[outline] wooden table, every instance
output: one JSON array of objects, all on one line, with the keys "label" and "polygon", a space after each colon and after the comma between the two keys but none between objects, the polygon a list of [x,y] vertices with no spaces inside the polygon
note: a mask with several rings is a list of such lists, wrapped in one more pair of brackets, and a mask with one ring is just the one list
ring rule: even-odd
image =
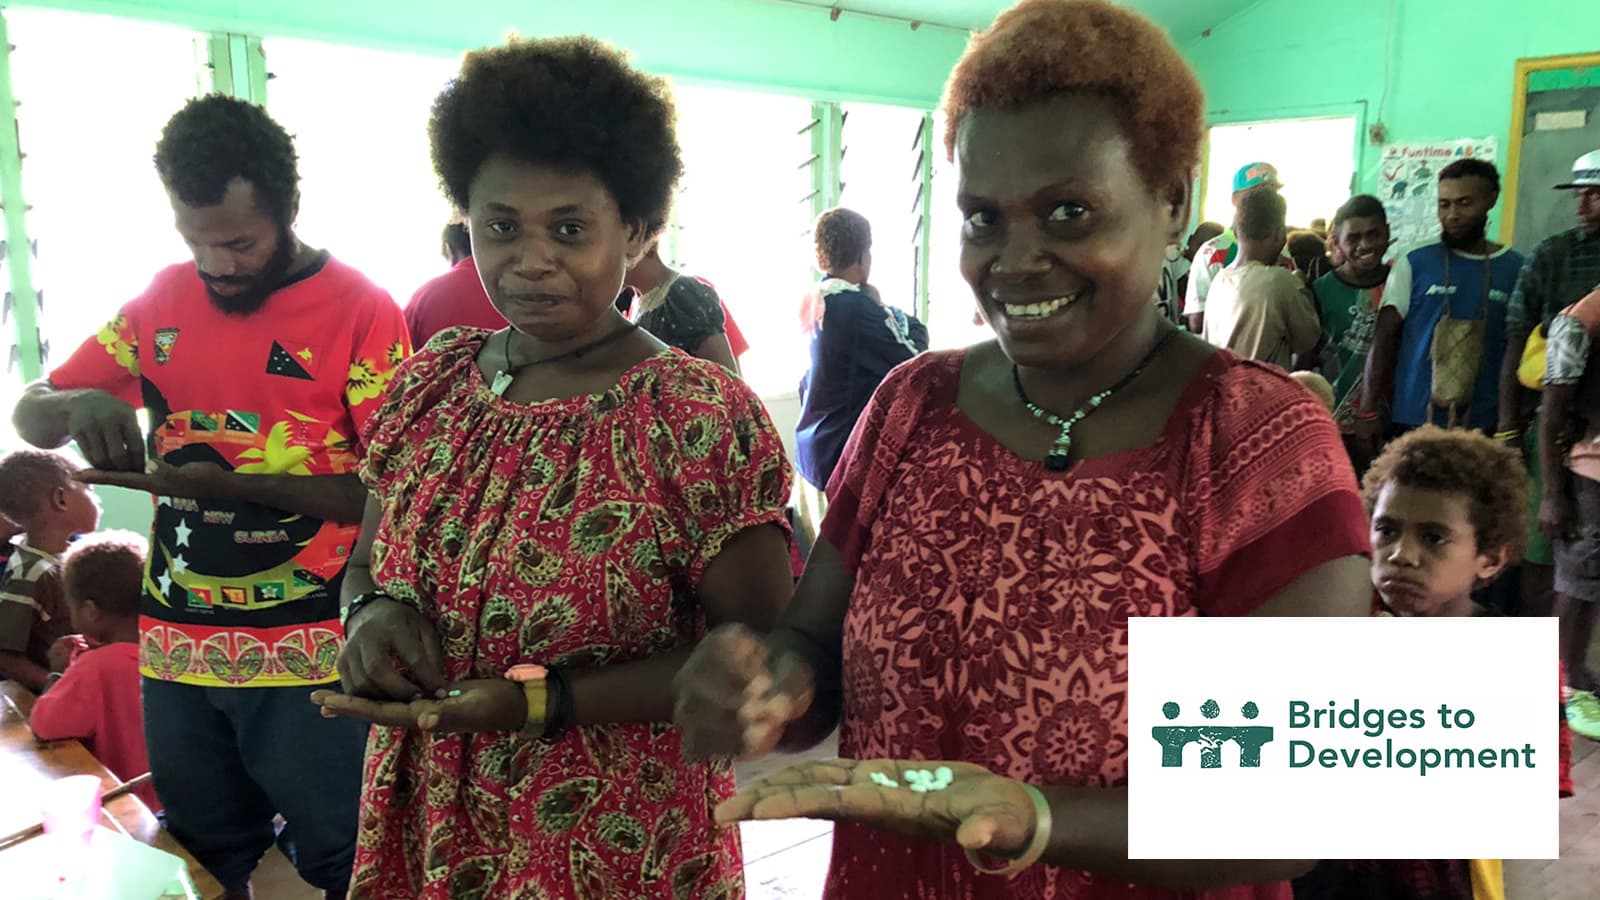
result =
[{"label": "wooden table", "polygon": [[[42,784],[65,776],[89,774],[102,778],[102,794],[123,783],[109,771],[78,741],[38,742],[27,722],[36,696],[15,682],[0,681],[0,785],[6,786],[0,794],[0,837],[39,823],[40,811],[31,799]],[[101,825],[184,859],[200,900],[218,900],[225,894],[219,883],[164,829],[143,802],[130,793],[104,804]],[[32,840],[0,852],[0,880],[11,865],[25,865]]]}]

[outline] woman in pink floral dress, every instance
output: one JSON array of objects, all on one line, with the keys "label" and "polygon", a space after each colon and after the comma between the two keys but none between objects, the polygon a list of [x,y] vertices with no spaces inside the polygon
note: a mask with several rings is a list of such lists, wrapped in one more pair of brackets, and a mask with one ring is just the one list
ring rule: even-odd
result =
[{"label": "woman in pink floral dress", "polygon": [[[925,354],[890,374],[867,407],[830,485],[831,504],[804,577],[778,628],[767,636],[729,627],[703,641],[681,677],[678,717],[695,752],[755,754],[813,744],[839,723],[841,759],[794,767],[748,787],[718,812],[723,821],[811,816],[837,820],[825,896],[834,900],[1176,900],[1285,900],[1309,861],[1165,861],[1128,859],[1128,620],[1137,616],[1364,615],[1368,602],[1366,521],[1351,468],[1327,409],[1286,375],[1181,334],[1151,302],[1166,250],[1186,226],[1205,108],[1196,79],[1161,30],[1125,7],[1101,0],[1025,0],[972,41],[946,87],[947,145],[956,166],[962,238],[961,267],[997,339],[959,351]],[[1014,880],[978,871],[965,851],[993,869],[1022,856]],[[940,784],[905,788],[911,774]]]},{"label": "woman in pink floral dress", "polygon": [[627,264],[659,230],[680,168],[670,96],[663,82],[631,69],[618,53],[588,38],[528,41],[472,54],[435,105],[431,126],[436,167],[453,202],[468,212],[477,271],[510,328],[497,332],[463,328],[439,334],[398,372],[385,404],[367,429],[364,477],[373,498],[345,586],[348,644],[339,666],[348,695],[321,693],[324,712],[375,721],[368,752],[352,896],[374,898],[743,897],[738,835],[713,824],[712,809],[733,790],[729,762],[686,762],[671,714],[673,676],[708,625],[729,622],[769,628],[792,590],[784,511],[792,477],[777,435],[757,398],[726,369],[672,350],[622,318],[614,308]]}]

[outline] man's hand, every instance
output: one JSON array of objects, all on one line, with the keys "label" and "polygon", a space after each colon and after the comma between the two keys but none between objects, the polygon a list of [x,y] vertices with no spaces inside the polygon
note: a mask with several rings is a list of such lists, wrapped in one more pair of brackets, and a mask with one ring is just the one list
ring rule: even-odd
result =
[{"label": "man's hand", "polygon": [[67,431],[91,465],[97,469],[135,473],[145,469],[145,443],[139,431],[135,410],[127,403],[104,391],[89,390],[73,397],[68,408]]},{"label": "man's hand", "polygon": [[233,474],[215,463],[197,462],[174,466],[154,459],[146,472],[111,471],[98,468],[80,471],[76,476],[79,481],[89,484],[114,486],[147,492],[157,497],[174,497],[201,500],[217,500],[234,499],[231,487]]}]

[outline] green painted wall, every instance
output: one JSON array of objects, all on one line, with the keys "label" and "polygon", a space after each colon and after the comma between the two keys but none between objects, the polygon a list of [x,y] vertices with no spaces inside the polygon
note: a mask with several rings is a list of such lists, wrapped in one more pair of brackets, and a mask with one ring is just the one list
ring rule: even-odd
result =
[{"label": "green painted wall", "polygon": [[[1265,0],[1182,49],[1201,74],[1212,117],[1271,119],[1347,112],[1352,104],[1365,103],[1367,124],[1384,121],[1390,142],[1496,136],[1502,164],[1508,147],[1515,60],[1522,58],[1600,51],[1600,24],[1590,0],[1519,0],[1514,5],[1490,0],[1346,0],[1340,3],[1308,3],[1301,0]],[[1376,162],[1382,150],[1364,141],[1357,177],[1361,190],[1370,190],[1376,183]],[[1386,37],[1389,9],[1395,11],[1392,32]]]},{"label": "green painted wall", "polygon": [[702,82],[743,86],[822,99],[856,100],[931,108],[966,41],[966,32],[929,26],[912,31],[909,24],[846,14],[833,23],[825,10],[759,0],[587,0],[578,4],[545,0],[458,0],[426,3],[415,0],[29,0],[15,5],[45,6],[142,18],[213,30],[325,40],[388,49],[446,55],[501,41],[511,30],[530,36],[587,32],[633,52],[641,65],[652,71]]}]

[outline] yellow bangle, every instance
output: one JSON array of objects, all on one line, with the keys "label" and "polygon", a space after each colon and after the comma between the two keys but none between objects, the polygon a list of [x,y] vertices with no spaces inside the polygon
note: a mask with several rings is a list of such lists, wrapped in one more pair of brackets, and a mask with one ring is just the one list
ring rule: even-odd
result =
[{"label": "yellow bangle", "polygon": [[521,682],[527,708],[525,724],[521,731],[524,736],[535,738],[544,736],[547,725],[546,714],[548,706],[548,686],[546,680],[541,678]]},{"label": "yellow bangle", "polygon": [[1002,868],[986,868],[975,851],[969,848],[964,851],[968,862],[981,874],[1012,877],[1035,864],[1043,855],[1049,843],[1052,827],[1052,815],[1048,802],[1042,793],[1033,786],[1025,783],[1021,785],[1033,801],[1035,816],[1033,836],[1026,850],[1018,857]]},{"label": "yellow bangle", "polygon": [[520,732],[524,736],[535,738],[543,737],[548,729],[549,695],[547,678],[549,673],[545,667],[537,664],[519,664],[511,667],[504,673],[504,677],[521,685],[524,693],[526,710],[524,725]]}]

